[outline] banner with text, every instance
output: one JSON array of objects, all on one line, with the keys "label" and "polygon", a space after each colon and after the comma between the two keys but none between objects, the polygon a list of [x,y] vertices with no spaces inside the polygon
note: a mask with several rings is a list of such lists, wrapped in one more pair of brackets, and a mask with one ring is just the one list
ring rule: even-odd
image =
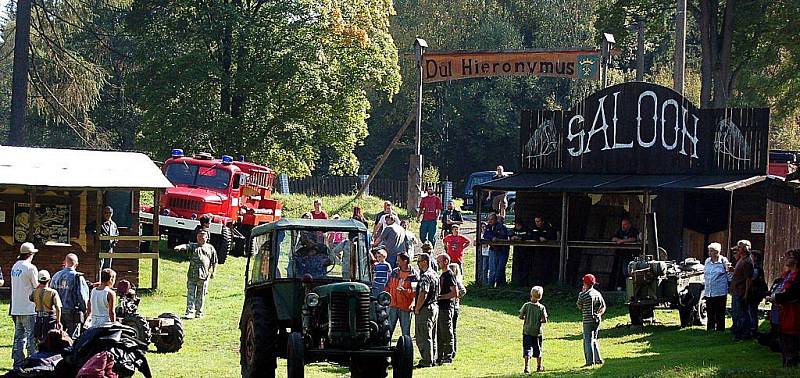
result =
[{"label": "banner with text", "polygon": [[432,52],[424,54],[423,81],[426,83],[473,78],[501,76],[541,76],[580,79],[599,79],[600,65],[600,50],[559,50],[558,51],[470,52]]}]

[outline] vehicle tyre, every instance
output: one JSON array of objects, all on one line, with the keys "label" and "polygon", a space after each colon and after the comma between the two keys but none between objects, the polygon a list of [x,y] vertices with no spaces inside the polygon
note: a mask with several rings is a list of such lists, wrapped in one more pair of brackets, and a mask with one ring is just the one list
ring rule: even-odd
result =
[{"label": "vehicle tyre", "polygon": [[136,338],[140,341],[146,344],[149,344],[151,340],[151,331],[148,323],[146,319],[142,316],[138,314],[132,314],[122,319],[122,324],[133,328],[136,334]]},{"label": "vehicle tyre", "polygon": [[632,326],[642,326],[643,324],[642,309],[642,305],[629,304],[629,313]]},{"label": "vehicle tyre", "polygon": [[287,378],[304,378],[304,344],[302,334],[299,332],[293,332],[288,336],[287,347]]},{"label": "vehicle tyre", "polygon": [[386,358],[370,357],[363,357],[361,358],[353,358],[350,366],[351,378],[387,378],[388,361]]},{"label": "vehicle tyre", "polygon": [[410,336],[404,335],[397,340],[396,349],[392,358],[393,378],[411,378],[413,373],[413,359],[414,359],[412,342]]},{"label": "vehicle tyre", "polygon": [[692,324],[698,326],[705,326],[707,323],[707,317],[706,300],[704,290],[699,293],[700,297],[695,306],[693,306],[693,315]]},{"label": "vehicle tyre", "polygon": [[230,253],[233,246],[233,238],[231,229],[227,226],[223,226],[222,230],[220,235],[212,235],[212,245],[214,246],[217,253],[217,259],[219,264],[224,264],[227,258]]},{"label": "vehicle tyre", "polygon": [[153,336],[153,341],[158,352],[165,353],[171,353],[178,352],[182,347],[184,340],[184,329],[181,321],[179,317],[172,313],[164,313],[158,316],[159,319],[170,319],[173,321],[173,325],[162,326],[160,329],[160,334]]},{"label": "vehicle tyre", "polygon": [[277,349],[278,327],[274,309],[270,298],[256,297],[250,297],[245,300],[242,316],[240,322],[240,357],[241,373],[243,378],[274,378],[277,365]]}]

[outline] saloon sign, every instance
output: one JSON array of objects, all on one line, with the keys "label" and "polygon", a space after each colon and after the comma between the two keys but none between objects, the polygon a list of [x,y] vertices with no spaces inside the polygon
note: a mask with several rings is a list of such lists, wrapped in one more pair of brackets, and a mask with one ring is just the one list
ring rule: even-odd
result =
[{"label": "saloon sign", "polygon": [[649,83],[633,82],[610,87],[592,95],[568,111],[536,111],[523,113],[521,132],[521,166],[525,171],[552,172],[630,174],[765,174],[767,167],[769,109],[700,109],[671,89]]},{"label": "saloon sign", "polygon": [[423,82],[428,83],[469,78],[504,76],[546,76],[579,79],[599,79],[600,52],[596,50],[537,50],[533,51],[444,52],[429,52],[424,54],[423,63]]}]

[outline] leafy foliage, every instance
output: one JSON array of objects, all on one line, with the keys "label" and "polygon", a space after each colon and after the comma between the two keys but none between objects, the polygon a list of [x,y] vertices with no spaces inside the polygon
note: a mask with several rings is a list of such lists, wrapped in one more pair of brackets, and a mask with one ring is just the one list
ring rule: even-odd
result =
[{"label": "leafy foliage", "polygon": [[140,105],[144,110],[139,141],[141,146],[156,154],[163,154],[172,146],[182,146],[189,149],[240,154],[296,176],[309,174],[323,153],[329,158],[328,171],[336,173],[352,173],[359,167],[353,149],[367,136],[366,120],[370,106],[366,93],[372,90],[385,96],[395,94],[400,84],[395,45],[388,31],[391,2],[387,0],[331,1],[226,1],[200,2],[181,0],[135,1],[128,25],[137,38],[136,59],[143,63],[136,79]]}]

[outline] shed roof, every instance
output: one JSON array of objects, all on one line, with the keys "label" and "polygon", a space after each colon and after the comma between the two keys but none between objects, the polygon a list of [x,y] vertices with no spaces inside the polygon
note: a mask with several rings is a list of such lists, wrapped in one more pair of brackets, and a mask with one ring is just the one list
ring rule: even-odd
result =
[{"label": "shed roof", "polygon": [[714,175],[709,176],[691,175],[619,175],[601,174],[523,173],[500,179],[487,182],[476,187],[482,189],[512,191],[577,192],[609,192],[632,191],[696,191],[719,190],[731,191],[766,180],[766,176],[739,175],[732,176],[724,175],[720,176]]},{"label": "shed roof", "polygon": [[123,189],[153,189],[168,188],[173,186],[149,157],[141,153],[108,151],[0,146],[0,186],[38,187],[76,189],[96,188]]}]

